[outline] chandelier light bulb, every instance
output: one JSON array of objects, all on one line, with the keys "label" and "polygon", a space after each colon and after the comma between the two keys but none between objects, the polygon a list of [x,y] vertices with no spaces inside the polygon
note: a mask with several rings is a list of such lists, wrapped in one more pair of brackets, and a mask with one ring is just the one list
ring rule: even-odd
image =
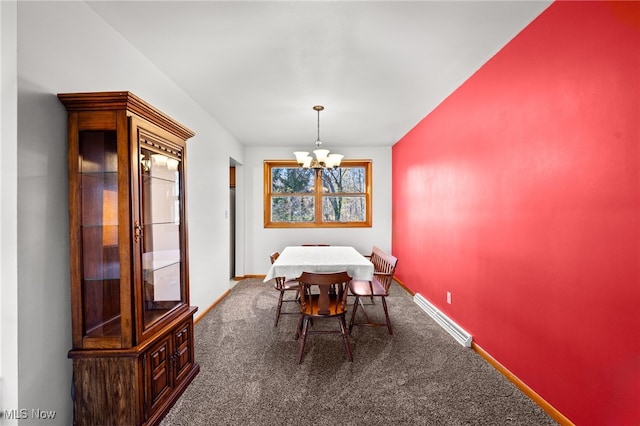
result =
[{"label": "chandelier light bulb", "polygon": [[308,156],[309,153],[304,151],[296,151],[298,152],[294,152],[294,154],[296,158],[297,163],[301,166],[305,161]]}]

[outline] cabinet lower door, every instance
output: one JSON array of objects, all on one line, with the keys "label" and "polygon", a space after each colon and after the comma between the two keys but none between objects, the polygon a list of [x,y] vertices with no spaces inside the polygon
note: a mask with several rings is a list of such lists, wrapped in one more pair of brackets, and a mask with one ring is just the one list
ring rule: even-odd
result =
[{"label": "cabinet lower door", "polygon": [[175,367],[175,377],[177,383],[182,380],[184,376],[190,373],[194,363],[193,336],[193,322],[190,320],[180,325],[174,333]]},{"label": "cabinet lower door", "polygon": [[157,342],[145,355],[145,395],[147,410],[146,409],[147,417],[170,396],[173,387],[172,368],[172,354],[171,335],[166,335]]}]

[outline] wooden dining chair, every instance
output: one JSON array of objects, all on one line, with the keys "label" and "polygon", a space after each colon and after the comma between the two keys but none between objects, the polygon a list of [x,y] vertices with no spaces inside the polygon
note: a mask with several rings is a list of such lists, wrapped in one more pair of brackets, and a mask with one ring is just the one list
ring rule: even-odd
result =
[{"label": "wooden dining chair", "polygon": [[[298,314],[298,312],[282,312],[282,306],[283,302],[298,302],[298,296],[299,284],[297,280],[288,280],[284,277],[274,277],[274,288],[279,291],[279,296],[276,309],[276,317],[274,327],[278,325],[279,318],[281,314]],[[275,251],[270,256],[270,262],[273,264],[279,256],[279,252]],[[292,299],[285,299],[284,297],[286,292],[295,292],[295,297]]]},{"label": "wooden dining chair", "polygon": [[[306,341],[308,334],[338,334],[342,336],[343,342],[349,361],[353,361],[352,351],[347,334],[346,321],[348,285],[351,279],[346,271],[330,273],[319,273],[303,272],[299,278],[300,314],[296,338],[300,339],[298,357],[298,365],[302,360]],[[309,323],[313,320],[323,320],[326,319],[336,319],[340,326],[340,330],[310,330]]]},{"label": "wooden dining chair", "polygon": [[[352,280],[349,284],[349,291],[355,298],[349,324],[349,333],[351,333],[354,325],[379,326],[387,326],[389,334],[393,334],[386,301],[393,278],[394,273],[397,265],[398,259],[391,255],[374,246],[371,254],[369,257],[374,266],[374,275],[372,281],[358,280]],[[377,323],[373,321],[367,312],[361,298],[369,298],[373,300],[380,297],[385,315],[385,323]],[[358,307],[361,307],[362,314],[365,321],[355,322]]]}]

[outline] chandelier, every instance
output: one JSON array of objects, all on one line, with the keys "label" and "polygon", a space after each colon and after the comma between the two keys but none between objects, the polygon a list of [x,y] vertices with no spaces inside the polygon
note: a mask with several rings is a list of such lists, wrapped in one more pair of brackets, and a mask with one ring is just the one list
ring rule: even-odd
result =
[{"label": "chandelier", "polygon": [[320,111],[324,110],[323,105],[317,105],[312,107],[317,113],[317,140],[315,141],[316,149],[312,152],[315,154],[315,158],[309,155],[309,152],[303,151],[294,152],[297,162],[300,167],[309,169],[310,168],[318,171],[324,169],[333,169],[339,167],[343,157],[343,155],[337,154],[329,154],[330,150],[321,148],[322,143],[320,139]]}]

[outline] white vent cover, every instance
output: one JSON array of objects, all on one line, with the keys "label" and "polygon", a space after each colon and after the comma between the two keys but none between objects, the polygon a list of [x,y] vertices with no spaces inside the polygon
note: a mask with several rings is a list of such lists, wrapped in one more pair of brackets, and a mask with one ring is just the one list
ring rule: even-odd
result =
[{"label": "white vent cover", "polygon": [[471,347],[472,337],[471,335],[460,327],[453,321],[440,311],[425,298],[417,292],[412,300],[420,307],[457,341],[462,345],[466,347]]}]

